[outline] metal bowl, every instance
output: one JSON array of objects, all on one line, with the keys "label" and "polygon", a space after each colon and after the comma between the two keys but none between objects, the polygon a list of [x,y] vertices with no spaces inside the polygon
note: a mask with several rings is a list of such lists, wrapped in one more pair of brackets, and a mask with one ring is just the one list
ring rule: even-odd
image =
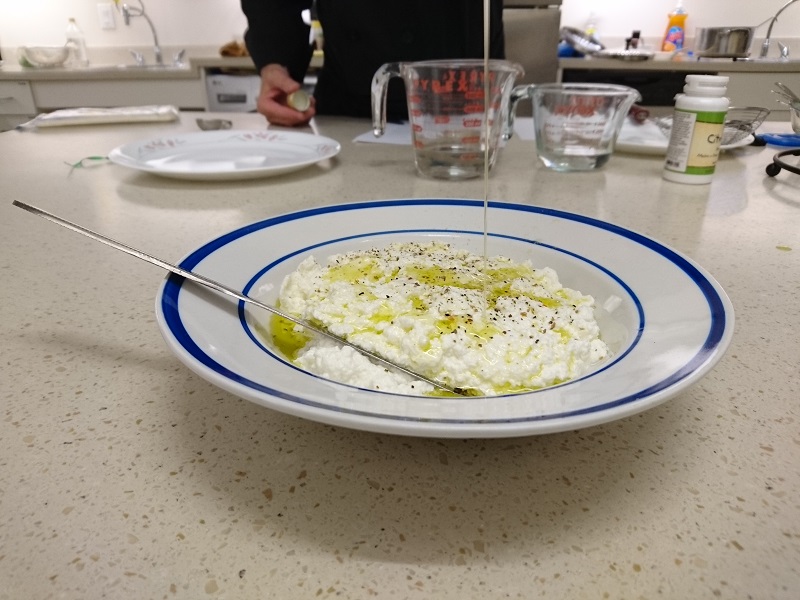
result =
[{"label": "metal bowl", "polygon": [[595,38],[576,28],[565,26],[560,29],[560,38],[575,50],[581,53],[591,55],[605,49],[605,46]]},{"label": "metal bowl", "polygon": [[23,66],[43,67],[55,67],[62,66],[68,59],[70,55],[70,51],[68,46],[58,46],[54,47],[42,46],[37,46],[33,47],[22,47],[19,49],[20,55],[20,61]]},{"label": "metal bowl", "polygon": [[694,54],[699,57],[714,58],[747,58],[750,54],[750,50],[755,34],[756,27],[705,27],[696,29]]}]

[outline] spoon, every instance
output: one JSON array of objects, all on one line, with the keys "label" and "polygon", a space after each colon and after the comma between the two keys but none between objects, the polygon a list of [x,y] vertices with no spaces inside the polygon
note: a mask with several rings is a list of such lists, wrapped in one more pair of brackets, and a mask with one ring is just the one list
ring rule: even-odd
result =
[{"label": "spoon", "polygon": [[222,119],[211,119],[197,118],[196,121],[197,124],[200,129],[205,131],[212,130],[223,130],[232,128],[232,123],[230,120]]},{"label": "spoon", "polygon": [[464,390],[452,387],[424,376],[384,358],[328,331],[304,321],[215,281],[119,242],[33,206],[14,200],[12,204],[29,212],[116,249],[155,265],[180,276],[226,295],[253,305],[301,326],[317,334],[352,348],[372,360],[429,384],[439,389],[458,395],[467,395]]},{"label": "spoon", "polygon": [[786,85],[780,82],[775,82],[775,85],[782,91],[792,99],[792,101],[800,102],[800,97]]},{"label": "spoon", "polygon": [[776,101],[789,107],[796,110],[800,110],[800,100],[794,100],[789,96],[775,90],[770,90],[777,96]]}]

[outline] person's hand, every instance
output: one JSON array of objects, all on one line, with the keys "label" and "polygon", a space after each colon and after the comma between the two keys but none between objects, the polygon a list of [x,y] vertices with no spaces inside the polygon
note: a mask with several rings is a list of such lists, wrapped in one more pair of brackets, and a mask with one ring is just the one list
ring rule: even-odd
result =
[{"label": "person's hand", "polygon": [[257,111],[265,116],[270,123],[283,126],[298,126],[307,124],[315,113],[315,99],[310,97],[311,104],[308,109],[302,112],[286,105],[287,96],[301,88],[300,84],[291,78],[286,68],[278,64],[270,64],[261,69],[261,86],[257,104]]}]

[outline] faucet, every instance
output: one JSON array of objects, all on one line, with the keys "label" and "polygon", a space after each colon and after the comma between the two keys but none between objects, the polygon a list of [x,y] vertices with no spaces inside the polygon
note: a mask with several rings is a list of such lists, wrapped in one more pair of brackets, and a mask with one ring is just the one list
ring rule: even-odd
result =
[{"label": "faucet", "polygon": [[[768,54],[769,50],[772,31],[773,27],[777,21],[780,14],[792,4],[798,1],[796,0],[788,0],[776,13],[774,16],[769,19],[769,24],[765,39],[762,44],[760,52],[760,58],[766,58]],[[782,57],[788,56],[788,52],[782,48],[781,53]]]},{"label": "faucet", "polygon": [[[138,0],[139,7],[133,7],[126,3],[120,4],[120,0],[115,1],[123,17],[125,25],[129,26],[132,17],[144,17],[150,27],[154,41],[154,52],[156,65],[164,66],[162,52],[155,27],[152,21],[146,13],[144,5],[142,0]],[[144,64],[140,54],[134,53],[136,59],[138,64]]]}]

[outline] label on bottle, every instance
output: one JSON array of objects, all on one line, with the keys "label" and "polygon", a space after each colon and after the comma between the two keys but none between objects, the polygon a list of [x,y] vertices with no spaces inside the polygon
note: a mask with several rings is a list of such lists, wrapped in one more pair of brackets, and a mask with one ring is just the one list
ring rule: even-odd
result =
[{"label": "label on bottle", "polygon": [[662,51],[672,52],[683,49],[684,43],[684,32],[683,27],[675,25],[668,27],[662,45]]},{"label": "label on bottle", "polygon": [[710,175],[714,173],[719,154],[726,112],[696,112],[676,109],[674,113],[670,142],[664,167],[669,170],[690,175]]}]

